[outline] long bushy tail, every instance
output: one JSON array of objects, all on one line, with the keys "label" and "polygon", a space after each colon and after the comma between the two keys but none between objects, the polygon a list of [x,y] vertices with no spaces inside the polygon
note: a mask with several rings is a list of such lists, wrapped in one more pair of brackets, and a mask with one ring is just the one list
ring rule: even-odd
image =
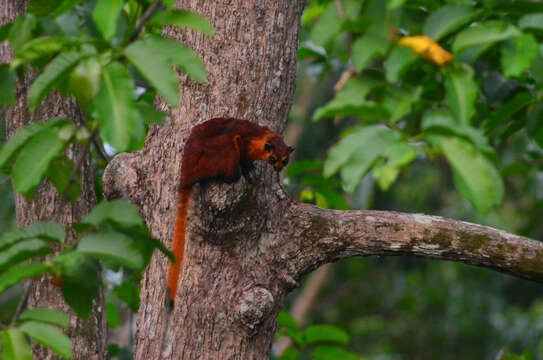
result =
[{"label": "long bushy tail", "polygon": [[185,244],[185,236],[187,221],[187,215],[191,190],[190,188],[182,188],[179,193],[178,210],[176,219],[172,244],[172,251],[175,257],[176,262],[174,263],[170,261],[168,268],[167,282],[169,294],[169,310],[173,309],[174,302],[178,287],[178,281],[182,264]]}]

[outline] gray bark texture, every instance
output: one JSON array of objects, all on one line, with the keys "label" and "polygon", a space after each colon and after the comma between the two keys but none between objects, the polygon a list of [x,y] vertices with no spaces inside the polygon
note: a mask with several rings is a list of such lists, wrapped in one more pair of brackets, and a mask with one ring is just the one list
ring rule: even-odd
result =
[{"label": "gray bark texture", "polygon": [[[411,255],[458,261],[490,268],[539,281],[543,280],[543,246],[538,242],[482,226],[427,215],[372,211],[332,211],[294,202],[287,197],[268,165],[260,165],[258,184],[251,185],[242,180],[236,184],[211,184],[193,187],[180,285],[173,312],[168,316],[165,308],[166,292],[165,279],[167,260],[163,255],[155,255],[143,279],[134,359],[268,359],[276,326],[276,317],[288,292],[298,286],[302,277],[322,264],[353,256],[388,255]],[[208,37],[188,30],[166,29],[165,34],[194,48],[204,60],[208,71],[208,81],[201,86],[181,75],[182,90],[180,107],[168,110],[163,102],[157,101],[157,107],[169,111],[167,125],[150,130],[144,149],[137,153],[118,155],[109,165],[104,176],[104,190],[107,198],[126,198],[137,204],[152,234],[169,246],[172,238],[183,144],[193,126],[214,117],[239,117],[263,124],[278,132],[284,130],[295,87],[297,41],[300,17],[304,2],[300,0],[263,1],[227,0],[213,2],[178,0],[178,7],[195,11],[209,18],[216,31],[216,36]]]},{"label": "gray bark texture", "polygon": [[[25,287],[28,308],[41,307],[52,308],[63,311],[70,315],[70,326],[66,333],[70,338],[75,359],[105,359],[107,355],[107,327],[104,306],[103,292],[100,293],[93,311],[87,320],[83,320],[76,316],[64,301],[59,288],[51,284],[50,277],[44,276],[39,279],[28,281]],[[38,221],[56,221],[66,226],[81,220],[96,203],[96,195],[94,189],[94,176],[89,153],[81,157],[82,147],[72,146],[66,152],[71,159],[83,159],[81,167],[82,173],[82,195],[76,203],[72,204],[62,198],[51,184],[47,182],[41,184],[32,200],[28,201],[20,194],[15,194],[16,217],[18,226],[23,227]],[[18,129],[37,121],[45,121],[54,117],[66,117],[80,123],[84,122],[84,115],[73,100],[66,100],[55,94],[50,95],[34,112],[30,112],[27,106],[27,95],[33,76],[29,75],[16,88],[17,104],[4,110],[7,123],[8,137],[12,136]],[[28,1],[24,0],[4,1],[0,6],[0,25],[10,22],[23,13]],[[47,348],[33,344],[33,359],[55,359],[60,358]],[[8,45],[5,43],[0,46],[0,63],[8,63],[13,58]],[[67,243],[74,242],[74,233],[67,232]]]}]

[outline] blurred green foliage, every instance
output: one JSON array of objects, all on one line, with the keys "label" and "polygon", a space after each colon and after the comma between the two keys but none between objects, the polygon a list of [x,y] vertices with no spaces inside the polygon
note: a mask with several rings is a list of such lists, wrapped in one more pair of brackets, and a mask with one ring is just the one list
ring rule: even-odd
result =
[{"label": "blurred green foliage", "polygon": [[[543,34],[543,4],[538,1],[383,1],[308,1],[303,15],[300,42],[297,92],[287,136],[294,134],[297,139],[296,161],[284,182],[293,197],[325,207],[339,208],[334,201],[320,201],[314,194],[325,183],[353,209],[364,208],[433,214],[487,225],[537,239],[543,239],[543,112],[542,54]],[[346,347],[366,359],[483,359],[510,358],[543,359],[538,343],[543,337],[543,290],[540,285],[490,271],[455,263],[405,258],[370,258],[341,261],[334,268],[312,309],[308,324],[330,324],[346,330],[352,339]],[[452,54],[452,61],[441,66],[397,43],[403,36],[427,35]],[[315,168],[299,171],[308,164],[323,164],[322,180],[315,186]],[[290,296],[289,304],[300,294],[298,290]],[[395,146],[401,156],[390,154]]]}]

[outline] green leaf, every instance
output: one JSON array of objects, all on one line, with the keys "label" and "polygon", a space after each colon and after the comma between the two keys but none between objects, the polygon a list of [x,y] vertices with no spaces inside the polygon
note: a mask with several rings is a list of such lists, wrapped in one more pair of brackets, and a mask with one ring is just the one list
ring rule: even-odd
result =
[{"label": "green leaf", "polygon": [[388,133],[392,131],[391,130],[380,125],[371,125],[373,126],[360,127],[351,134],[339,141],[328,153],[328,155],[324,165],[324,176],[329,177],[338,171],[340,167],[344,166],[355,153],[360,151],[364,148],[368,148],[365,144],[367,140],[386,138]]},{"label": "green leaf", "polygon": [[320,193],[314,192],[315,199],[315,203],[318,207],[323,208],[329,208],[331,207],[328,202],[328,199]]},{"label": "green leaf", "polygon": [[473,9],[473,5],[455,4],[446,4],[430,14],[427,18],[423,30],[423,34],[428,36],[435,41],[438,41],[447,35],[457,30],[461,27],[469,23],[477,14]]},{"label": "green leaf", "polygon": [[[65,300],[68,304],[81,318],[86,319],[90,314],[92,309],[93,301],[98,294],[101,283],[101,274],[99,265],[97,261],[83,254],[76,252],[70,252],[61,255],[52,260],[61,269],[62,283],[61,289]],[[80,280],[85,278],[85,282]]]},{"label": "green leaf", "polygon": [[11,27],[13,23],[7,23],[0,26],[0,42],[1,42],[5,41],[8,37],[10,32]]},{"label": "green leaf", "polygon": [[417,150],[410,145],[404,142],[398,142],[387,148],[387,149],[383,154],[384,159],[386,159],[387,165],[396,167],[399,166],[403,166],[408,164],[416,158],[417,154]]},{"label": "green leaf", "polygon": [[300,328],[296,320],[289,313],[285,311],[281,311],[278,316],[277,320],[278,324],[278,327],[283,328],[290,329],[298,331],[300,330]]},{"label": "green leaf", "polygon": [[327,117],[357,115],[369,117],[370,116],[379,119],[385,118],[389,116],[388,112],[381,106],[372,101],[366,100],[366,96],[373,88],[380,83],[371,79],[356,77],[350,79],[336,95],[334,99],[322,107],[316,110],[313,116],[313,120],[317,121]]},{"label": "green leaf", "polygon": [[45,127],[44,123],[34,123],[30,125],[18,130],[9,140],[5,146],[0,150],[0,169],[5,171],[9,164],[13,159],[18,151],[25,145],[28,140]]},{"label": "green leaf", "polygon": [[300,351],[293,347],[289,347],[278,357],[274,358],[277,360],[299,360],[301,357]]},{"label": "green leaf", "polygon": [[308,160],[297,161],[292,163],[288,166],[287,172],[289,177],[294,177],[298,175],[312,171],[321,171],[323,166],[322,160],[317,159],[312,159]]},{"label": "green leaf", "polygon": [[387,164],[378,163],[373,170],[373,176],[382,190],[385,191],[393,184],[399,174],[400,170],[398,167],[391,166]]},{"label": "green leaf", "polygon": [[405,46],[399,46],[393,50],[387,59],[384,64],[386,78],[388,82],[394,83],[398,81],[400,77],[409,67],[412,63],[418,59],[418,55],[410,48]]},{"label": "green leaf", "polygon": [[324,175],[328,177],[334,174],[341,168],[341,176],[345,191],[352,192],[361,179],[370,169],[373,164],[386,149],[391,144],[395,142],[398,138],[398,134],[386,127],[379,125],[371,125],[373,126],[360,127],[354,132],[343,139],[329,151],[324,166]]},{"label": "green leaf", "polygon": [[387,190],[394,182],[399,174],[401,167],[407,165],[415,159],[417,155],[416,149],[404,142],[397,142],[386,149],[382,156],[383,160],[374,168],[373,175],[382,190]]},{"label": "green leaf", "polygon": [[177,106],[179,102],[179,93],[178,80],[177,76],[169,64],[168,58],[160,54],[150,52],[144,41],[136,41],[127,47],[124,52],[127,58],[136,68],[164,97],[169,104],[173,106]]},{"label": "green leaf", "polygon": [[115,329],[120,327],[121,323],[120,322],[119,314],[117,310],[117,307],[112,303],[106,303],[106,310],[107,320],[108,326]]},{"label": "green leaf", "polygon": [[32,238],[39,238],[43,240],[58,242],[60,243],[64,242],[65,236],[65,230],[61,225],[55,222],[38,222],[31,224],[24,228],[17,229],[4,233],[0,239],[0,250],[21,240]]},{"label": "green leaf", "polygon": [[164,112],[156,110],[150,105],[144,102],[140,101],[141,102],[136,103],[137,108],[139,117],[141,122],[147,125],[157,124],[159,125],[163,124],[166,114]]},{"label": "green leaf", "polygon": [[302,333],[295,319],[288,313],[284,311],[280,311],[278,318],[278,326],[280,329],[284,329],[285,334],[295,341],[298,345],[302,346],[305,345]]},{"label": "green leaf", "polygon": [[65,313],[61,311],[45,308],[34,308],[25,310],[20,316],[18,321],[22,322],[32,320],[48,323],[59,326],[63,328],[67,328],[69,324],[69,316]]},{"label": "green leaf", "polygon": [[463,138],[469,141],[485,154],[494,154],[494,150],[490,146],[486,137],[481,130],[468,125],[459,125],[447,110],[430,110],[424,113],[422,124],[422,128],[427,134],[444,135],[452,135]]},{"label": "green leaf", "polygon": [[397,140],[397,134],[389,130],[376,134],[376,137],[370,139],[365,143],[351,156],[346,164],[341,168],[341,178],[343,182],[343,186],[346,192],[353,192],[363,177],[371,168],[380,157],[387,147],[388,146]]},{"label": "green leaf", "polygon": [[95,24],[102,34],[105,39],[108,40],[115,34],[116,28],[117,20],[122,10],[124,4],[124,0],[101,0],[97,2],[97,3],[93,11],[92,16]]},{"label": "green leaf", "polygon": [[50,0],[46,1],[40,0],[30,0],[27,10],[30,13],[40,16],[45,16],[51,13],[58,6],[59,6],[62,0]]},{"label": "green leaf", "polygon": [[32,360],[32,353],[30,345],[27,342],[23,333],[19,329],[15,328],[9,328],[6,330],[0,332],[2,339],[2,359],[7,360]]},{"label": "green leaf", "polygon": [[418,87],[410,91],[405,91],[393,88],[389,89],[388,93],[382,103],[384,107],[388,110],[389,114],[388,120],[393,123],[395,123],[402,119],[405,116],[411,113],[412,105],[416,103],[419,99],[422,93],[422,87],[418,85]]},{"label": "green leaf", "polygon": [[[75,202],[81,194],[80,182],[80,171],[76,172],[75,180],[70,184],[70,181],[75,164],[73,161],[63,156],[54,159],[51,163],[46,173],[47,179],[54,185],[58,192],[60,194],[66,198],[71,202]],[[69,184],[70,186],[68,190],[67,188]]]},{"label": "green leaf", "polygon": [[337,12],[335,4],[331,2],[326,8],[323,12],[316,24],[312,27],[311,34],[311,38],[312,42],[318,46],[325,47],[333,38],[336,34],[340,32],[342,25],[342,21]]},{"label": "green leaf", "polygon": [[543,30],[543,13],[535,13],[531,14],[528,14],[519,19],[518,26],[521,29],[530,29]]},{"label": "green leaf", "polygon": [[304,335],[306,343],[308,344],[320,342],[336,342],[340,343],[345,344],[349,342],[349,338],[348,334],[344,331],[336,327],[329,325],[315,325],[309,327],[304,331]]},{"label": "green leaf", "polygon": [[374,0],[365,1],[364,15],[370,18],[373,25],[373,29],[379,31],[382,35],[387,36],[385,35],[388,31],[389,13],[387,7],[391,2],[390,1]]},{"label": "green leaf", "polygon": [[542,150],[543,148],[543,128],[540,128],[537,132],[533,137],[534,140]]},{"label": "green leaf", "polygon": [[389,44],[387,38],[373,31],[369,31],[365,35],[359,38],[353,43],[352,50],[352,58],[356,72],[362,71],[367,65],[369,61],[376,57],[384,55],[388,48]]},{"label": "green leaf", "polygon": [[97,58],[93,57],[81,60],[78,65],[71,71],[68,82],[70,90],[82,104],[88,103],[96,96],[100,89],[102,70],[101,66]]},{"label": "green leaf", "polygon": [[59,128],[46,128],[34,136],[25,144],[13,168],[12,173],[15,191],[28,195],[37,187],[48,168],[52,160],[57,157],[66,146],[59,138]]},{"label": "green leaf", "polygon": [[301,26],[305,28],[310,27],[313,22],[323,13],[326,8],[326,4],[318,2],[312,2],[307,4],[304,8],[301,18]]},{"label": "green leaf", "polygon": [[30,264],[23,264],[10,268],[6,271],[0,274],[0,294],[12,286],[24,279],[34,277],[39,275],[48,270],[47,266],[40,263],[32,263]]},{"label": "green leaf", "polygon": [[72,69],[86,54],[71,52],[63,52],[55,57],[45,68],[42,74],[32,83],[28,97],[28,104],[33,111],[41,102],[46,95],[52,90],[56,83]]},{"label": "green leaf", "polygon": [[514,98],[506,103],[501,107],[492,113],[489,119],[484,122],[483,126],[487,134],[493,131],[499,126],[504,123],[508,120],[513,116],[523,109],[537,101],[529,92],[522,92],[517,94]]},{"label": "green leaf", "polygon": [[124,66],[114,61],[102,69],[102,86],[95,98],[94,103],[100,125],[100,135],[118,151],[122,152],[130,149],[130,145],[134,134],[134,129],[137,119],[134,97],[134,84],[131,76]]},{"label": "green leaf", "polygon": [[[301,184],[305,186],[309,186],[340,187],[341,183],[338,179],[334,178],[327,178],[323,176],[323,175],[319,173],[320,174],[308,174],[302,177],[301,182]],[[322,171],[322,167],[321,165],[321,169]]]},{"label": "green leaf", "polygon": [[196,30],[210,36],[214,36],[214,29],[207,18],[196,13],[184,10],[170,10],[156,13],[149,22],[152,25],[156,25],[160,26],[167,25],[171,25]]},{"label": "green leaf", "polygon": [[19,326],[19,330],[31,337],[36,342],[52,349],[57,354],[63,358],[67,359],[71,359],[73,358],[70,339],[63,333],[53,326],[34,321],[27,321]]},{"label": "green leaf", "polygon": [[468,27],[457,35],[453,44],[453,51],[456,55],[461,51],[469,48],[482,45],[483,46],[489,46],[496,42],[507,40],[521,35],[521,32],[514,26],[498,21],[490,21],[488,22],[482,23],[472,27]]},{"label": "green leaf", "polygon": [[29,41],[32,37],[32,33],[37,24],[37,19],[34,15],[27,13],[17,18],[11,26],[9,32],[9,44],[12,50],[17,53],[20,48]]},{"label": "green leaf", "polygon": [[310,203],[314,201],[315,196],[314,192],[308,189],[305,189],[300,192],[300,196],[299,197],[300,201],[305,203],[309,202]]},{"label": "green leaf", "polygon": [[173,40],[156,36],[150,36],[143,41],[150,51],[158,53],[165,57],[173,64],[181,68],[185,72],[194,80],[200,83],[206,82],[206,71],[203,63],[201,60],[193,50]]},{"label": "green leaf", "polygon": [[531,67],[531,72],[533,77],[537,84],[541,87],[543,86],[543,44],[538,46],[538,50],[536,56],[533,61]]},{"label": "green leaf", "polygon": [[126,303],[126,305],[136,312],[138,311],[139,307],[139,287],[135,286],[129,282],[125,281],[121,285],[117,286],[113,289],[113,293],[120,299]]},{"label": "green leaf", "polygon": [[135,205],[123,200],[115,200],[111,201],[103,201],[94,207],[91,212],[79,223],[84,226],[97,226],[106,222],[113,222],[120,225],[128,227],[137,227],[144,226],[144,224]]},{"label": "green leaf", "polygon": [[523,35],[510,40],[503,44],[501,55],[501,62],[504,76],[509,77],[520,76],[525,71],[530,68],[533,60],[537,54],[538,48],[538,43],[532,34],[524,34]]},{"label": "green leaf", "polygon": [[327,204],[326,208],[332,208],[340,210],[348,210],[349,206],[348,204],[340,193],[334,190],[327,188],[322,187],[318,187],[315,191],[315,196],[320,196],[325,199]]},{"label": "green leaf", "polygon": [[528,113],[526,124],[526,132],[531,136],[535,135],[539,130],[543,129],[543,102],[538,102],[535,106],[531,107]]},{"label": "green leaf", "polygon": [[5,171],[17,153],[26,143],[26,142],[36,134],[45,128],[58,126],[66,123],[66,120],[61,118],[54,118],[45,123],[37,122],[19,129],[9,140],[5,146],[0,151],[0,169]]},{"label": "green leaf", "polygon": [[504,193],[504,186],[498,171],[490,161],[483,155],[470,143],[461,138],[442,138],[439,143],[447,159],[451,165],[454,171],[455,184],[462,195],[473,204],[477,211],[483,214],[488,212],[493,206],[501,203]]},{"label": "green leaf", "polygon": [[[52,14],[55,17],[59,17],[59,15],[69,12],[71,10],[77,5],[78,5],[86,0],[63,0],[60,5],[55,8]],[[42,0],[37,0],[40,1]]]},{"label": "green leaf", "polygon": [[100,232],[87,234],[80,239],[77,247],[77,251],[84,254],[88,254],[103,260],[110,260],[116,263],[135,270],[140,270],[145,264],[145,260],[137,247],[135,246],[134,239],[122,233],[113,231],[102,231]]},{"label": "green leaf", "polygon": [[21,241],[6,249],[0,252],[0,273],[1,273],[10,267],[23,261],[37,256],[41,256],[52,252],[51,248],[44,241],[37,239],[29,239]]},{"label": "green leaf", "polygon": [[459,124],[467,125],[471,123],[471,120],[475,113],[475,102],[478,96],[478,89],[474,79],[472,68],[467,65],[444,69],[446,95],[445,97],[445,101],[455,118]]},{"label": "green leaf", "polygon": [[16,74],[10,69],[8,65],[0,65],[0,105],[7,105],[11,106],[16,104],[15,92]]},{"label": "green leaf", "polygon": [[26,61],[33,61],[40,58],[49,56],[60,51],[66,44],[70,42],[67,38],[59,37],[41,37],[32,40],[26,43],[19,49],[11,66],[15,68]]},{"label": "green leaf", "polygon": [[330,346],[317,346],[311,353],[312,359],[317,360],[335,360],[339,359],[344,360],[360,360],[360,358],[355,354],[349,352],[340,347]]},{"label": "green leaf", "polygon": [[167,9],[170,9],[174,7],[176,2],[176,0],[162,0],[162,2],[163,2],[165,6],[166,4]]}]

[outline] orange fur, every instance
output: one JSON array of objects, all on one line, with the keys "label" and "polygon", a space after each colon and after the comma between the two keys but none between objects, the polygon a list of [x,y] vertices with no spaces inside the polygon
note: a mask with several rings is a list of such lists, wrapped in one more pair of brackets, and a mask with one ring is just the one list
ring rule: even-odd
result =
[{"label": "orange fur", "polygon": [[238,181],[242,175],[249,179],[252,163],[257,160],[261,160],[271,163],[278,172],[285,166],[289,159],[290,153],[295,149],[286,145],[281,136],[266,128],[245,120],[229,118],[214,118],[194,127],[186,143],[182,163],[178,208],[172,244],[172,251],[175,256],[175,263],[170,262],[168,268],[167,282],[169,293],[170,311],[173,306],[178,287],[178,281],[183,259],[187,221],[187,215],[191,189],[195,183],[211,180],[218,180],[230,183]]},{"label": "orange fur", "polygon": [[181,268],[184,251],[185,237],[187,214],[190,198],[190,188],[180,190],[179,195],[178,208],[174,231],[172,246],[172,251],[176,261],[169,263],[167,282],[169,286],[169,294],[170,300],[174,301],[177,290],[177,283]]}]

